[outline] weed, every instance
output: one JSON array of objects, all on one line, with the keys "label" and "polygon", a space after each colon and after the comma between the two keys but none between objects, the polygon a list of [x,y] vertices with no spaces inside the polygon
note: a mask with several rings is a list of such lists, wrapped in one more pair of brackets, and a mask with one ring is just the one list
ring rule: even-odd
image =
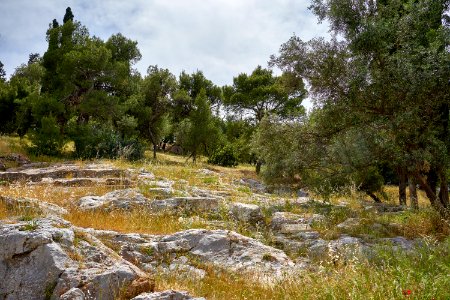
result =
[{"label": "weed", "polygon": [[32,220],[28,222],[19,229],[21,231],[33,231],[37,229],[38,228],[38,224],[37,220]]}]

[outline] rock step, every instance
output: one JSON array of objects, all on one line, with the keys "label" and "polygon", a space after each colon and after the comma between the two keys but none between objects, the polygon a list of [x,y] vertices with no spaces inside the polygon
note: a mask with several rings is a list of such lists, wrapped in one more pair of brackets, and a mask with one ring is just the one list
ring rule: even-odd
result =
[{"label": "rock step", "polygon": [[92,178],[113,177],[117,178],[124,177],[127,175],[125,171],[102,165],[90,165],[83,167],[76,165],[57,165],[43,168],[34,168],[19,170],[9,170],[4,172],[0,172],[0,181],[7,181],[11,182],[18,181],[30,181],[35,182],[42,181],[43,178],[61,179],[82,178]]}]

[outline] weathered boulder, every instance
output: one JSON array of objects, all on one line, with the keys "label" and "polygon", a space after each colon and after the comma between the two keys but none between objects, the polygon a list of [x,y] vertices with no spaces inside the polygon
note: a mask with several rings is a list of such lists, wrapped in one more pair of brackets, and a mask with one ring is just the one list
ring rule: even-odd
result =
[{"label": "weathered boulder", "polygon": [[15,224],[0,224],[0,277],[2,281],[0,288],[0,299],[42,299],[47,298],[60,299],[114,299],[121,293],[125,293],[129,298],[153,289],[153,284],[146,274],[130,263],[121,258],[99,240],[81,229],[72,227],[69,223],[57,218],[38,219],[32,223],[22,222]]},{"label": "weathered boulder", "polygon": [[230,214],[235,220],[253,225],[258,223],[263,222],[264,218],[260,207],[256,205],[252,204],[234,202],[229,205],[229,210]]},{"label": "weathered boulder", "polygon": [[360,238],[353,237],[345,235],[341,235],[338,239],[329,241],[319,240],[314,241],[308,248],[308,256],[317,260],[326,260],[330,259],[335,262],[341,260],[343,261],[355,258],[364,256],[367,246]]},{"label": "weathered boulder", "polygon": [[338,228],[342,230],[350,230],[355,228],[359,226],[360,224],[360,219],[358,218],[348,218],[343,222],[335,226]]},{"label": "weathered boulder", "polygon": [[140,206],[144,206],[148,204],[148,199],[146,198],[140,193],[135,189],[124,189],[110,192],[102,196],[86,196],[79,199],[77,203],[80,209],[86,210],[101,209],[113,210],[114,209],[129,209]]},{"label": "weathered boulder", "polygon": [[190,193],[192,196],[199,197],[206,197],[224,199],[222,198],[227,197],[231,195],[231,192],[223,190],[211,190],[201,189],[197,187],[193,187],[190,189]]},{"label": "weathered boulder", "polygon": [[133,300],[204,300],[206,299],[202,297],[200,298],[190,296],[187,292],[183,291],[179,291],[169,290],[166,291],[150,293],[145,293],[138,296],[132,299]]},{"label": "weathered boulder", "polygon": [[260,182],[256,180],[249,178],[241,178],[243,179],[239,180],[239,184],[249,187],[253,192],[262,193],[268,192],[267,191],[267,186]]},{"label": "weathered boulder", "polygon": [[216,212],[219,208],[222,201],[221,199],[214,197],[175,197],[171,198],[162,200],[155,200],[151,201],[149,205],[152,210],[156,213],[169,213],[190,212],[188,213],[196,212],[201,213]]},{"label": "weathered boulder", "polygon": [[168,268],[170,273],[171,272],[176,272],[179,276],[181,275],[190,278],[203,279],[206,275],[206,271],[200,269],[193,266],[189,263],[189,259],[185,256],[182,256],[177,258],[172,261]]},{"label": "weathered boulder", "polygon": [[287,212],[275,212],[272,217],[270,225],[273,231],[278,231],[285,234],[293,234],[299,232],[312,230],[311,225],[316,222],[321,222],[325,220],[325,216],[317,214],[309,215],[300,215]]}]

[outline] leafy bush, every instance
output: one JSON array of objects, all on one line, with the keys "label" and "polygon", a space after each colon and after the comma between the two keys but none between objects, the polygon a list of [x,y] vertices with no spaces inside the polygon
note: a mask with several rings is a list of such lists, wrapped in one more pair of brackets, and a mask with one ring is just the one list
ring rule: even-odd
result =
[{"label": "leafy bush", "polygon": [[51,156],[59,154],[64,144],[64,138],[61,133],[59,125],[58,125],[55,117],[50,116],[46,117],[42,117],[40,129],[39,127],[29,131],[29,137],[33,145],[29,150],[32,153],[36,155],[51,155]]},{"label": "leafy bush", "polygon": [[208,159],[208,163],[209,163],[226,167],[233,167],[238,165],[238,156],[234,148],[230,145],[225,145],[224,147],[218,148],[216,149]]},{"label": "leafy bush", "polygon": [[135,138],[130,138],[126,139],[121,137],[120,133],[113,129],[113,127],[108,125],[104,125],[94,121],[91,121],[86,124],[77,125],[73,123],[69,124],[69,133],[75,144],[75,155],[79,157],[88,159],[93,158],[124,158],[132,160],[136,160],[142,158],[144,154],[144,147],[142,143]]}]

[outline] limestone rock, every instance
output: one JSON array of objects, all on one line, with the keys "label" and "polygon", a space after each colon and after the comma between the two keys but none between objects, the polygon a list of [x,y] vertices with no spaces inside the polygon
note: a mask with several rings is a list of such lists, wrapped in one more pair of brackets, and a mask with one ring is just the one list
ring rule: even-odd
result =
[{"label": "limestone rock", "polygon": [[[160,258],[169,259],[168,267],[173,264],[172,268],[179,267],[185,271],[202,276],[199,272],[193,269],[189,262],[181,259],[179,256],[193,258],[207,264],[212,264],[220,268],[232,271],[257,273],[263,277],[274,278],[299,270],[297,265],[281,250],[265,245],[256,240],[231,231],[221,230],[193,229],[163,236],[127,234],[126,235],[110,231],[97,231],[92,233],[117,247],[121,248],[121,255],[128,260],[139,265],[150,265]],[[306,266],[299,264],[302,268]]]},{"label": "limestone rock", "polygon": [[86,298],[84,292],[78,288],[71,288],[70,290],[61,295],[59,299],[62,300],[83,300]]},{"label": "limestone rock", "polygon": [[133,300],[204,300],[206,299],[202,297],[200,298],[195,298],[191,296],[186,292],[184,291],[180,291],[168,290],[166,291],[142,294],[132,299]]},{"label": "limestone rock", "polygon": [[237,271],[256,271],[264,273],[269,273],[275,276],[281,275],[282,271],[294,266],[294,264],[286,255],[283,251],[267,246],[256,240],[241,235],[232,231],[220,230],[211,230],[193,229],[160,238],[156,240],[156,248],[159,253],[189,253],[204,262],[213,264],[226,269]]},{"label": "limestone rock", "polygon": [[293,234],[299,232],[312,230],[311,225],[316,222],[321,222],[325,220],[324,215],[314,214],[311,216],[300,215],[287,212],[277,212],[273,214],[272,219],[270,225],[273,231],[279,231],[285,234]]},{"label": "limestone rock", "polygon": [[25,222],[14,224],[0,224],[0,277],[2,281],[0,288],[0,299],[43,299],[49,297],[67,299],[115,299],[121,290],[133,286],[133,290],[127,289],[125,291],[130,298],[146,291],[151,291],[153,286],[147,275],[133,265],[121,258],[95,237],[74,227],[69,223],[63,220],[55,218],[37,219],[32,226]]},{"label": "limestone rock", "polygon": [[348,218],[343,222],[335,226],[338,228],[344,230],[350,230],[360,225],[360,219],[358,218]]},{"label": "limestone rock", "polygon": [[126,189],[122,190],[118,190],[110,192],[102,196],[87,196],[83,197],[78,200],[78,205],[82,210],[105,209],[109,210],[116,209],[130,209],[139,206],[144,206],[148,204],[148,199],[144,197],[141,193],[134,189]]},{"label": "limestone rock", "polygon": [[233,218],[239,221],[251,224],[256,224],[262,222],[264,220],[261,209],[259,206],[252,204],[241,203],[237,202],[234,202],[229,205],[230,207],[230,213]]},{"label": "limestone rock", "polygon": [[107,165],[92,164],[84,166],[81,166],[73,164],[62,164],[58,165],[54,165],[40,168],[25,168],[11,169],[5,172],[0,172],[0,180],[9,181],[29,181],[36,182],[40,181],[44,178],[62,179],[65,178],[94,178],[109,177],[120,178],[126,175],[122,170],[113,168]]},{"label": "limestone rock", "polygon": [[215,197],[176,197],[162,200],[154,200],[149,203],[150,207],[154,212],[159,213],[165,212],[167,213],[190,212],[214,212],[218,210],[222,201]]},{"label": "limestone rock", "polygon": [[267,192],[267,186],[262,183],[256,180],[249,178],[244,178],[239,181],[239,184],[249,187],[252,191],[260,193],[264,193]]}]

